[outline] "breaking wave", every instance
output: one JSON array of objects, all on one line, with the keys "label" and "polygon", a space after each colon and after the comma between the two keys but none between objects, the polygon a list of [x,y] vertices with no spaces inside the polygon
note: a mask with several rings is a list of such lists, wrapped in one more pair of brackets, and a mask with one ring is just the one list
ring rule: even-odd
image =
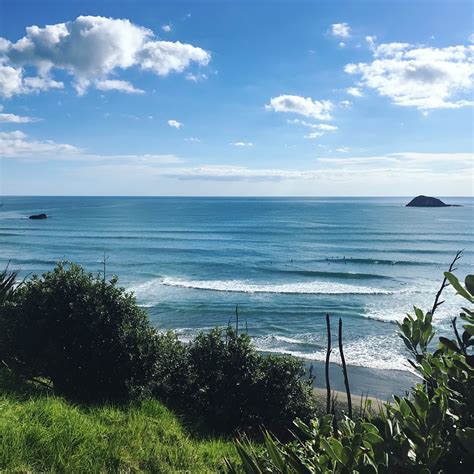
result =
[{"label": "breaking wave", "polygon": [[393,294],[393,292],[385,289],[365,286],[361,286],[330,282],[317,281],[307,282],[281,283],[271,284],[253,283],[241,280],[188,280],[164,277],[160,282],[165,286],[223,292],[252,293],[300,294],[342,294],[357,295],[361,294],[370,295],[384,295]]}]

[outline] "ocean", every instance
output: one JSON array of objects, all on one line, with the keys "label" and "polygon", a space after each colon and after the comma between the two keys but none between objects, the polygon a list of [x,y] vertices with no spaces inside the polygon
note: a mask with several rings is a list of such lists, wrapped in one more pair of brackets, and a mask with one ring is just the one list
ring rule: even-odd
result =
[{"label": "ocean", "polygon": [[[247,330],[259,350],[272,353],[287,353],[314,361],[324,361],[326,346],[325,314],[331,314],[335,339],[338,317],[343,319],[345,356],[349,364],[373,369],[408,370],[405,351],[394,324],[415,306],[430,309],[445,271],[458,249],[465,249],[456,273],[461,277],[474,272],[474,198],[445,198],[446,202],[460,204],[464,207],[430,208],[405,208],[410,198],[291,198],[123,197],[3,197],[0,212],[0,266],[20,270],[21,277],[53,269],[56,261],[67,260],[83,264],[90,272],[101,272],[105,253],[107,276],[117,275],[121,285],[134,292],[140,305],[146,309],[154,325],[161,330],[174,329],[182,340],[189,340],[200,331],[233,323],[237,304],[241,330]],[[433,321],[440,334],[450,332],[450,322],[461,302],[450,287]],[[49,217],[45,220],[28,220],[28,215],[45,212]],[[336,350],[332,360],[339,360]]]}]

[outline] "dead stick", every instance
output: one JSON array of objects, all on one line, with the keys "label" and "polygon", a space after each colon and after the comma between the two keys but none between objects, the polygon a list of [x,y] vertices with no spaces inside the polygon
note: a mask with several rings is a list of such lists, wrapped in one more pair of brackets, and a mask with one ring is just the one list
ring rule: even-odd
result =
[{"label": "dead stick", "polygon": [[352,403],[350,390],[348,378],[347,368],[343,351],[342,332],[342,318],[339,318],[339,330],[338,334],[339,342],[339,349],[341,358],[344,377],[344,382],[346,390],[348,406],[349,418],[353,419],[352,418]]},{"label": "dead stick", "polygon": [[326,413],[329,414],[331,409],[331,392],[329,374],[329,365],[331,349],[331,335],[330,322],[330,318],[329,314],[326,315],[327,337],[327,350],[325,368],[326,387],[327,395],[326,409]]}]

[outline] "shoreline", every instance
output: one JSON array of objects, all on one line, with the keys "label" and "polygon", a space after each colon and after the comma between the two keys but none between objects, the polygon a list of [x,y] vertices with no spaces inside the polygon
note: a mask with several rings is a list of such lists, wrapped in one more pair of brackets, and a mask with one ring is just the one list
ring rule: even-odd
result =
[{"label": "shoreline", "polygon": [[[416,376],[410,372],[401,370],[377,369],[370,368],[351,365],[347,365],[349,384],[353,398],[362,396],[383,401],[390,401],[393,395],[405,395],[418,380]],[[313,387],[317,393],[326,390],[325,373],[325,362],[304,360],[307,370],[313,365],[313,375],[316,377],[313,383]],[[342,366],[332,362],[329,369],[331,391],[340,392],[343,400],[346,397],[343,377]]]}]

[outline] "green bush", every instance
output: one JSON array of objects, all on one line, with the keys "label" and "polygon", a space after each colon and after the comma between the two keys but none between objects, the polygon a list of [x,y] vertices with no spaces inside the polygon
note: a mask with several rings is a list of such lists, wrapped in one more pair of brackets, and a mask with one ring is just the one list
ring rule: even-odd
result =
[{"label": "green bush", "polygon": [[[239,430],[252,434],[260,433],[261,426],[265,426],[283,435],[296,417],[308,420],[313,413],[313,400],[311,394],[311,382],[302,379],[305,372],[303,363],[292,357],[282,356],[264,356],[257,353],[246,333],[238,335],[229,327],[225,333],[220,329],[215,329],[209,333],[201,333],[183,350],[171,335],[163,336],[162,343],[172,350],[175,356],[166,360],[172,361],[173,369],[161,369],[155,393],[159,396],[202,421],[208,429],[229,433]],[[169,377],[163,376],[164,373],[173,374]]]},{"label": "green bush", "polygon": [[86,401],[120,400],[141,395],[146,391],[155,369],[157,357],[156,333],[149,323],[147,316],[136,304],[134,297],[116,285],[116,279],[105,281],[86,272],[78,265],[61,263],[53,271],[45,273],[42,277],[35,276],[17,289],[14,298],[4,304],[0,317],[0,352],[5,363],[18,374],[27,379],[44,378],[52,382],[55,392],[70,398]]},{"label": "green bush", "polygon": [[[257,452],[244,439],[236,443],[242,465],[229,464],[231,472],[260,473],[264,472],[281,473],[315,473],[338,472],[390,473],[395,472],[420,473],[469,473],[473,471],[474,453],[474,358],[472,352],[474,344],[474,313],[472,308],[463,307],[459,317],[464,321],[462,336],[458,331],[455,317],[452,321],[455,339],[440,337],[438,349],[432,352],[430,344],[435,334],[432,324],[433,313],[438,304],[439,293],[432,311],[426,313],[415,307],[415,316],[407,316],[400,326],[400,335],[413,358],[410,362],[422,378],[422,382],[413,387],[411,395],[403,398],[394,397],[394,402],[386,405],[378,418],[343,419],[337,422],[330,414],[308,423],[296,421],[296,434],[292,442],[284,444],[267,432],[265,436],[265,449],[263,453]],[[452,273],[447,272],[444,277],[469,304],[474,303],[474,276],[469,275],[463,287]]]},{"label": "green bush", "polygon": [[79,265],[62,263],[52,271],[23,283],[14,291],[14,277],[7,273],[0,274],[0,295],[6,294],[0,301],[0,355],[5,364],[23,379],[51,382],[56,393],[79,401],[125,400],[152,393],[204,425],[206,430],[228,433],[242,430],[248,433],[260,433],[260,427],[265,426],[277,433],[284,433],[296,417],[309,420],[314,411],[310,382],[302,379],[305,372],[303,363],[292,357],[278,356],[263,356],[257,353],[246,333],[238,335],[230,327],[225,333],[219,329],[200,334],[189,344],[181,343],[173,332],[157,334],[150,324],[146,314],[137,305],[133,296],[117,286],[117,280],[106,281],[86,272]]}]

